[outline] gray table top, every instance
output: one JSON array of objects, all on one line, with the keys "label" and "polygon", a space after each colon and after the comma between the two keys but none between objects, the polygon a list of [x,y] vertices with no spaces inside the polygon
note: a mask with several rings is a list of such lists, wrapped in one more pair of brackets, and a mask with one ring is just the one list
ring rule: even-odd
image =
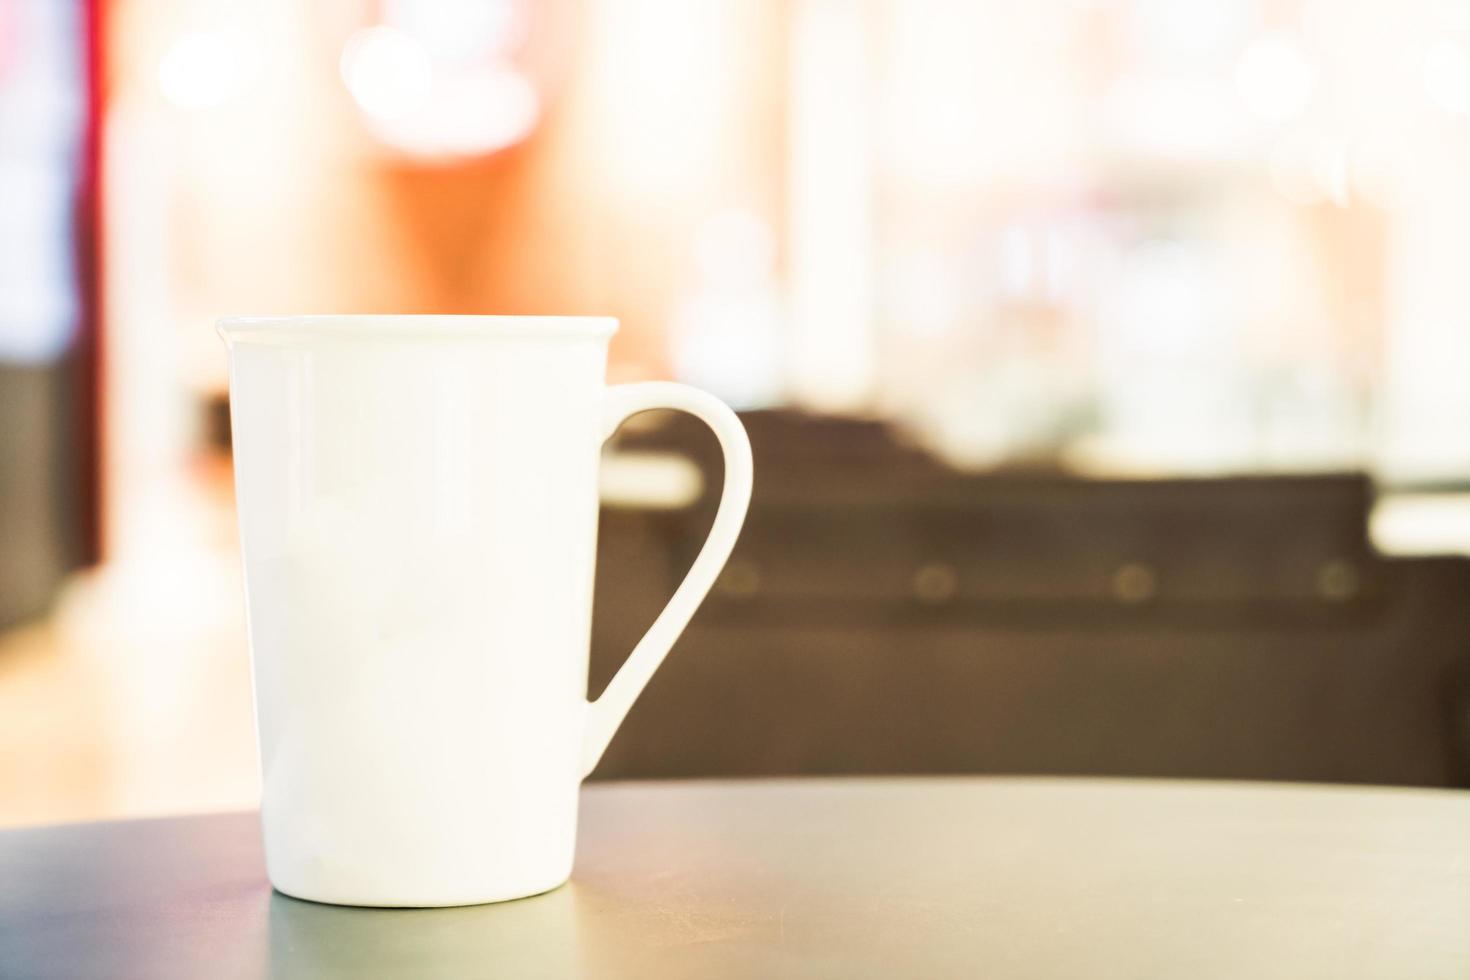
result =
[{"label": "gray table top", "polygon": [[23,829],[0,833],[0,978],[567,977],[1127,977],[1470,977],[1470,792],[1188,782],[962,778],[810,780],[599,785],[585,789],[578,865],[570,885],[546,895],[507,904],[443,910],[363,910],[316,905],[273,894],[264,879],[255,814]]}]

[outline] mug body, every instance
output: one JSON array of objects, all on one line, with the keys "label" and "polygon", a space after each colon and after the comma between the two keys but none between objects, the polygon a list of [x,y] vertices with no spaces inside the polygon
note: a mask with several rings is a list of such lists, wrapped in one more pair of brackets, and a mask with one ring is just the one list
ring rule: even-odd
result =
[{"label": "mug body", "polygon": [[426,317],[249,317],[220,323],[230,354],[233,441],[263,781],[262,813],[267,871],[277,890],[301,898],[355,906],[445,906],[511,899],[551,889],[567,879],[572,866],[584,728],[606,345],[616,323],[604,318]]}]

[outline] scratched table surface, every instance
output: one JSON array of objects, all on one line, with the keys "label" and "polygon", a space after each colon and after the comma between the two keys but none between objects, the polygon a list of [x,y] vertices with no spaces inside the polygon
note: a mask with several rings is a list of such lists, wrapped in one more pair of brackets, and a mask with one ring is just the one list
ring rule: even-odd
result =
[{"label": "scratched table surface", "polygon": [[368,910],[317,905],[273,894],[264,877],[256,815],[242,814],[21,829],[0,833],[0,978],[511,977],[520,978],[1211,977],[1470,977],[1470,792],[1161,781],[968,778],[964,777],[606,784],[585,789],[577,868],[569,885],[542,896],[506,904],[441,910]]}]

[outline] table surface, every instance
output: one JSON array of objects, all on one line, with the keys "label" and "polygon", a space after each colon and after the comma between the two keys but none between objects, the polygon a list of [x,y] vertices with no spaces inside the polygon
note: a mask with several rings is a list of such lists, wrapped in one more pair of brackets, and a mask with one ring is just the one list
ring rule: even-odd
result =
[{"label": "table surface", "polygon": [[365,910],[318,905],[273,894],[264,879],[256,815],[243,814],[25,829],[0,833],[0,978],[338,977],[742,977],[1193,977],[1470,977],[1470,792],[1160,781],[957,778],[605,784],[585,789],[578,863],[571,884],[546,895],[506,904],[442,910]]}]

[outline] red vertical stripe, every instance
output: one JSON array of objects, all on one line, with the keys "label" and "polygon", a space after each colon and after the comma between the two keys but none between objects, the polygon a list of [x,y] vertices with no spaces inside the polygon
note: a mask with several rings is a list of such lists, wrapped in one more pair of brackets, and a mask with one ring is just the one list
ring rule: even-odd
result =
[{"label": "red vertical stripe", "polygon": [[79,496],[82,512],[79,516],[86,560],[93,563],[101,559],[104,466],[103,445],[104,370],[103,363],[104,338],[102,290],[102,126],[105,103],[105,24],[103,7],[106,0],[82,0],[83,45],[85,80],[85,115],[76,221],[77,274],[80,304],[76,351],[80,366],[79,392],[82,403],[78,406],[81,492]]}]

